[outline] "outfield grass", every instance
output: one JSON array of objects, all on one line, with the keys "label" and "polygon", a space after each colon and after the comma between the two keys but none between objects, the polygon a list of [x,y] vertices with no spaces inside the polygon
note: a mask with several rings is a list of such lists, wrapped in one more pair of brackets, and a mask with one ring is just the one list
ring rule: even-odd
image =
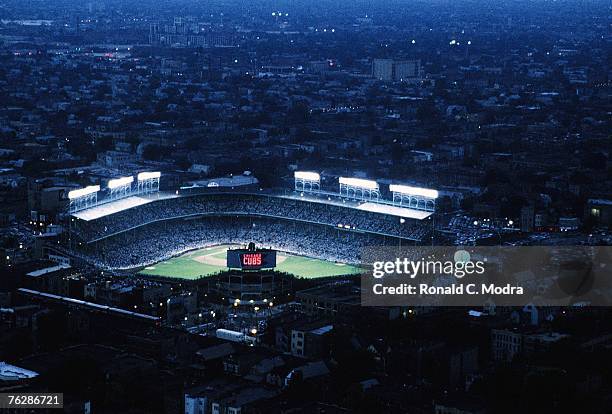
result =
[{"label": "outfield grass", "polygon": [[[138,274],[192,280],[204,276],[209,276],[220,271],[228,270],[225,264],[227,248],[232,246],[225,245],[195,250],[145,268]],[[360,273],[360,269],[355,266],[335,263],[324,260],[289,254],[277,251],[277,271],[286,272],[302,278],[317,278]]]}]

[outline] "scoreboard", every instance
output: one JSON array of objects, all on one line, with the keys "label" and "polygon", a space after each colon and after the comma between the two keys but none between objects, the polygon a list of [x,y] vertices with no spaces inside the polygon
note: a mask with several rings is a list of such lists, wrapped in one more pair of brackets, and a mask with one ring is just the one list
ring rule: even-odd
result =
[{"label": "scoreboard", "polygon": [[251,245],[246,249],[236,249],[227,251],[227,267],[233,269],[251,270],[268,269],[276,267],[276,251],[269,249],[256,249]]}]

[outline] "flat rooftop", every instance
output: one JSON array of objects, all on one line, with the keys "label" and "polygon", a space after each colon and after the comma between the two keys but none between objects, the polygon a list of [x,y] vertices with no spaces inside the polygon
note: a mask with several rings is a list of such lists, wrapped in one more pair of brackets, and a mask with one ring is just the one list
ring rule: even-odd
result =
[{"label": "flat rooftop", "polygon": [[27,273],[27,276],[32,277],[39,277],[47,274],[56,272],[62,270],[71,268],[71,266],[66,264],[62,264],[54,266],[53,266],[41,269],[40,269]]},{"label": "flat rooftop", "polygon": [[587,201],[591,204],[600,205],[612,205],[612,200],[606,199],[590,199]]},{"label": "flat rooftop", "polygon": [[0,362],[0,380],[8,381],[15,380],[20,380],[33,378],[39,375],[37,372],[32,371],[16,366],[4,362]]}]

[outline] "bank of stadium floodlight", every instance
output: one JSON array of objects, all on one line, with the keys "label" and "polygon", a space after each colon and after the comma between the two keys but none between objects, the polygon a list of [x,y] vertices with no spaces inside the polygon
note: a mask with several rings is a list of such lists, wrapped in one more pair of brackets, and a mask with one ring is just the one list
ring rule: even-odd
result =
[{"label": "bank of stadium floodlight", "polygon": [[123,177],[116,179],[109,180],[107,187],[110,189],[118,188],[128,186],[134,181],[133,175],[128,177]]},{"label": "bank of stadium floodlight", "polygon": [[76,199],[88,196],[89,195],[94,194],[101,190],[99,185],[94,185],[96,186],[89,186],[81,189],[73,190],[68,193],[68,198],[72,200],[72,199]]},{"label": "bank of stadium floodlight", "polygon": [[100,185],[95,185],[93,186],[89,186],[81,189],[73,190],[68,192],[69,206],[69,211],[72,213],[92,206],[97,203],[97,194],[100,190]]},{"label": "bank of stadium floodlight", "polygon": [[380,199],[379,184],[375,181],[355,178],[339,177],[339,187],[340,195],[348,198],[364,200],[372,200],[377,201]]},{"label": "bank of stadium floodlight", "polygon": [[393,196],[393,204],[420,210],[431,211],[435,211],[435,202],[439,195],[438,190],[429,189],[418,187],[390,184],[389,189]]},{"label": "bank of stadium floodlight", "polygon": [[142,172],[137,175],[137,177],[138,181],[142,181],[152,179],[159,179],[161,175],[161,173],[159,172]]},{"label": "bank of stadium floodlight", "polygon": [[321,189],[320,181],[320,177],[319,173],[306,171],[295,171],[294,174],[295,187],[295,191],[306,192],[319,192]]},{"label": "bank of stadium floodlight", "polygon": [[107,186],[109,193],[109,197],[112,199],[117,199],[129,196],[131,192],[131,187],[134,180],[134,176],[128,176],[109,180]]},{"label": "bank of stadium floodlight", "polygon": [[159,187],[161,172],[142,172],[137,175],[137,192],[140,194],[145,194],[154,192],[159,191]]}]

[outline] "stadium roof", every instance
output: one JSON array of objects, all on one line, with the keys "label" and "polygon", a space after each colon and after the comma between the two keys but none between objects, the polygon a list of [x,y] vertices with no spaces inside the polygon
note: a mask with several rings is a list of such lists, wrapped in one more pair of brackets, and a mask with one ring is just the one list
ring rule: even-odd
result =
[{"label": "stadium roof", "polygon": [[204,187],[207,188],[226,187],[230,188],[250,185],[254,185],[260,183],[256,177],[247,175],[235,175],[230,177],[221,177],[199,180],[190,181],[186,186],[181,187],[181,189],[200,188]]},{"label": "stadium roof", "polygon": [[367,202],[355,207],[360,210],[396,216],[404,218],[408,218],[412,219],[423,220],[432,215],[433,212],[424,211],[401,207],[384,204],[375,203],[371,202]]},{"label": "stadium roof", "polygon": [[[323,191],[315,195],[307,193],[286,194],[279,197],[309,201],[310,202],[321,203],[357,209],[376,213],[387,214],[404,218],[423,220],[435,213],[428,211],[424,211],[403,207],[398,207],[383,201],[361,203],[356,200],[349,200],[343,199],[336,193],[324,192]],[[330,198],[320,198],[316,195],[328,195]]]},{"label": "stadium roof", "polygon": [[[357,209],[370,212],[382,214],[386,214],[409,219],[421,220],[425,219],[433,214],[433,212],[419,210],[403,207],[396,206],[380,201],[376,203],[372,202],[367,202],[363,203],[357,200],[348,200],[340,198],[338,194],[334,193],[320,192],[315,195],[306,193],[273,194],[260,192],[252,193],[247,192],[243,193],[235,192],[209,193],[211,194],[224,194],[233,195],[243,194],[247,195],[251,194],[293,199],[309,202],[339,206],[346,208]],[[174,193],[161,192],[151,195],[147,195],[133,196],[101,204],[72,214],[73,216],[85,221],[91,221],[160,200],[174,198],[189,197],[192,195],[177,195]]]},{"label": "stadium roof", "polygon": [[168,193],[156,193],[151,196],[133,196],[118,200],[98,205],[94,207],[74,213],[73,216],[85,221],[89,221],[94,220],[132,208],[140,206],[160,199],[177,197],[176,195]]}]

